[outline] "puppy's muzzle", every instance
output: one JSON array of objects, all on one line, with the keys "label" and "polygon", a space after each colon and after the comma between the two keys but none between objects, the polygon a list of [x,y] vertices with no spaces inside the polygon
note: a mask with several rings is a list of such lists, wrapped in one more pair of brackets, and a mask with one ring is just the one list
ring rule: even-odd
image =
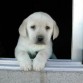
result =
[{"label": "puppy's muzzle", "polygon": [[37,44],[44,44],[44,36],[40,35],[38,36],[37,37]]}]

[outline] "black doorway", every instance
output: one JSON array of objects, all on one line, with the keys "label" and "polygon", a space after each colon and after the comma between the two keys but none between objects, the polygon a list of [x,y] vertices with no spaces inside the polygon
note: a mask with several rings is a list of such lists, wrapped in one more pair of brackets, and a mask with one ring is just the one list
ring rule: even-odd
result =
[{"label": "black doorway", "polygon": [[3,4],[0,8],[0,12],[1,10],[0,15],[1,22],[0,33],[0,57],[14,57],[14,50],[17,43],[18,38],[19,36],[18,29],[20,25],[24,18],[25,18],[29,15],[34,12],[40,11],[48,13],[57,23],[57,24],[59,27],[60,32],[59,36],[56,40],[55,39],[53,43],[54,43],[53,47],[55,55],[58,57],[56,58],[63,59],[70,59],[71,57],[71,45],[72,29],[72,0],[58,0],[54,1],[46,0],[29,0],[26,2],[21,1],[19,2],[12,2],[14,1],[8,2],[9,1],[5,2],[7,4],[4,4],[4,2],[1,3]]}]

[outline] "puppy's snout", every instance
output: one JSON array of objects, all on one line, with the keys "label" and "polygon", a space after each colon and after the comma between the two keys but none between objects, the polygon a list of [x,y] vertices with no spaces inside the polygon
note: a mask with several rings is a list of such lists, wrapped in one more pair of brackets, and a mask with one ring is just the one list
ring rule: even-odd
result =
[{"label": "puppy's snout", "polygon": [[45,38],[41,35],[37,37],[37,41],[40,42],[42,42],[44,39]]}]

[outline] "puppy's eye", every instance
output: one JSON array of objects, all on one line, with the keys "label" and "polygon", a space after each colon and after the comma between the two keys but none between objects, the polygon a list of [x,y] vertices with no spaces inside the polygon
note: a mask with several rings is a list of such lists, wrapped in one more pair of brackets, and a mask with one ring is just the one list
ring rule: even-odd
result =
[{"label": "puppy's eye", "polygon": [[48,26],[45,27],[47,31],[48,30],[51,28]]},{"label": "puppy's eye", "polygon": [[31,29],[35,29],[36,28],[34,24],[32,27],[31,25]]}]

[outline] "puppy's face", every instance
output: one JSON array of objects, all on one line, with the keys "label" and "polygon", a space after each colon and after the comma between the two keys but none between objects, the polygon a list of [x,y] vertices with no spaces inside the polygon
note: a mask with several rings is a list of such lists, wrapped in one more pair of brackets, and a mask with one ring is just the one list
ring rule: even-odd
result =
[{"label": "puppy's face", "polygon": [[32,16],[28,19],[27,28],[28,36],[32,43],[39,44],[45,44],[50,41],[52,35],[53,29],[53,23],[51,19],[41,14],[40,15]]},{"label": "puppy's face", "polygon": [[[24,34],[29,38],[30,42],[34,43],[35,44],[42,44],[40,45],[45,44],[46,44],[50,42],[51,38],[51,37],[53,34],[55,39],[58,35],[58,33],[59,31],[54,21],[48,14],[40,12],[36,12],[38,13],[35,13],[31,15],[26,19],[25,20],[24,22],[20,27],[21,30],[19,30],[20,34]],[[22,29],[23,29],[23,26],[25,29],[24,33]],[[55,25],[56,27],[54,27],[54,23]],[[21,33],[22,30],[23,33]],[[23,25],[24,23],[24,26]]]}]

